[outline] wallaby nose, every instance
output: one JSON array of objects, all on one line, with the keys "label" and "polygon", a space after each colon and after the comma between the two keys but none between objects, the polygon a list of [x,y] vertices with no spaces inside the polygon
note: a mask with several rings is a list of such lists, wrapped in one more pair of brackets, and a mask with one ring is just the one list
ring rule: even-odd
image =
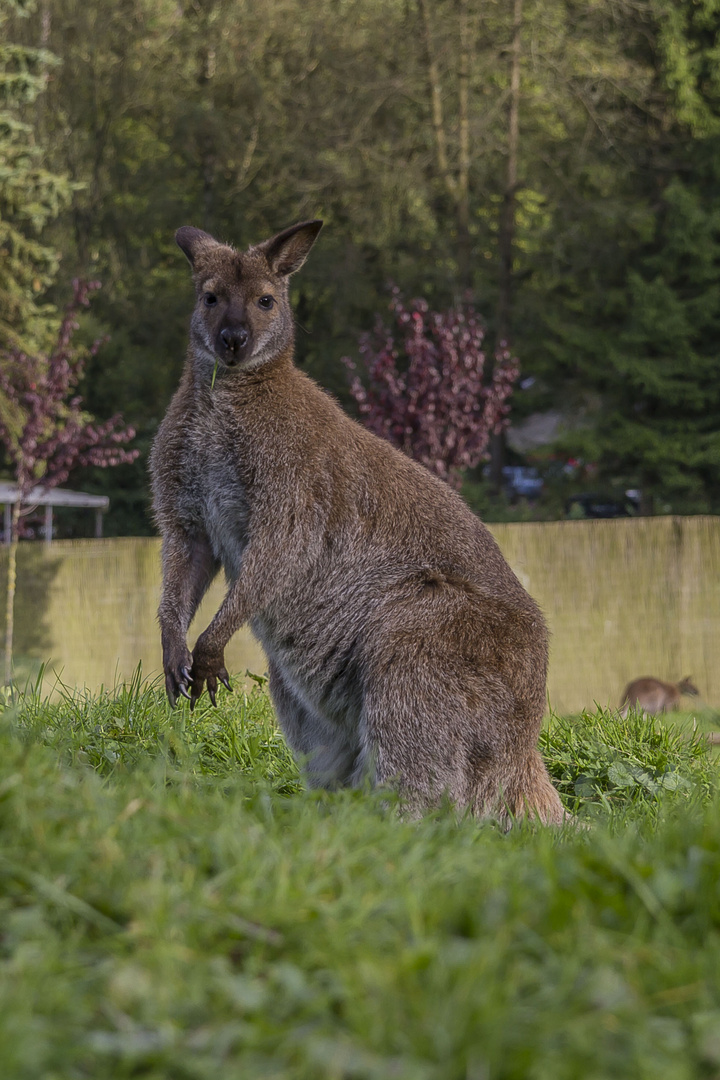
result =
[{"label": "wallaby nose", "polygon": [[226,327],[221,331],[220,336],[224,348],[229,352],[236,353],[246,346],[249,338],[249,333],[246,327],[242,326],[232,327],[234,328]]}]

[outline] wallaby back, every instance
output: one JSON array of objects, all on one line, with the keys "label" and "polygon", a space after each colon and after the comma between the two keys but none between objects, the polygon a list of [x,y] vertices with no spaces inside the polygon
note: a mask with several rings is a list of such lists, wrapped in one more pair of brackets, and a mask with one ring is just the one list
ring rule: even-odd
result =
[{"label": "wallaby back", "polygon": [[[437,803],[445,794],[479,815],[495,814],[506,820],[529,813],[547,822],[561,822],[564,812],[536,747],[545,701],[547,631],[540,611],[510,569],[489,532],[447,485],[348,417],[330,397],[292,364],[293,338],[287,279],[302,263],[321,225],[308,221],[242,254],[195,229],[179,229],[178,241],[191,262],[197,295],[186,368],[154,444],[151,461],[155,513],[163,538],[163,595],[159,611],[167,689],[172,703],[180,693],[196,701],[206,684],[214,703],[218,680],[228,684],[222,650],[232,634],[248,620],[267,655],[271,694],[285,737],[303,762],[311,785],[396,784],[413,810]],[[190,655],[185,636],[200,599],[221,565],[230,583],[224,602]]]}]

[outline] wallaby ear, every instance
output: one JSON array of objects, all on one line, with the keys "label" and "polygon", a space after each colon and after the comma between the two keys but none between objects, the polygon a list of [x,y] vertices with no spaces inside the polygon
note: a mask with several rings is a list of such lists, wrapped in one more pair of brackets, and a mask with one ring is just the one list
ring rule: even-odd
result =
[{"label": "wallaby ear", "polygon": [[175,238],[176,242],[183,252],[192,266],[194,267],[197,257],[201,250],[206,248],[211,245],[216,245],[217,241],[209,234],[197,228],[190,226],[183,226],[176,231]]},{"label": "wallaby ear", "polygon": [[298,271],[303,264],[323,224],[322,220],[313,220],[297,224],[283,231],[272,238],[258,245],[265,255],[272,272],[281,276],[286,276]]}]

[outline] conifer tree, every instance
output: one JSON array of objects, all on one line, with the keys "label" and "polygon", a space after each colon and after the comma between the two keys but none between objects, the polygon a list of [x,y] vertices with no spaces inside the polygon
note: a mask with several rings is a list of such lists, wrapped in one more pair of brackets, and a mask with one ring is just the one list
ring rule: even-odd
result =
[{"label": "conifer tree", "polygon": [[566,449],[597,464],[600,482],[641,489],[641,511],[716,512],[720,502],[720,207],[717,196],[720,186],[720,27],[715,0],[654,0],[658,56],[658,88],[664,92],[664,125],[657,133],[649,161],[658,166],[641,205],[626,213],[626,238],[615,243],[617,274],[612,268],[596,269],[593,289],[584,291],[582,321],[566,322],[556,337],[556,350],[575,386],[588,396],[587,425],[563,440]]},{"label": "conifer tree", "polygon": [[720,185],[720,167],[709,190],[674,179],[666,190],[657,217],[654,234],[644,253],[628,271],[625,284],[607,299],[607,330],[595,329],[595,345],[583,364],[587,378],[602,395],[602,412],[593,428],[580,436],[578,448],[599,465],[602,475],[641,488],[643,511],[667,507],[675,512],[711,511],[720,501],[720,208],[711,192]]},{"label": "conifer tree", "polygon": [[39,296],[54,278],[58,262],[58,254],[41,239],[41,231],[59,212],[70,198],[72,187],[67,179],[54,173],[45,166],[42,146],[38,144],[32,122],[32,106],[44,88],[49,67],[58,61],[49,51],[13,42],[23,21],[35,7],[33,0],[0,0],[0,347],[30,349],[42,346],[58,321],[52,319],[54,309],[39,302]]}]

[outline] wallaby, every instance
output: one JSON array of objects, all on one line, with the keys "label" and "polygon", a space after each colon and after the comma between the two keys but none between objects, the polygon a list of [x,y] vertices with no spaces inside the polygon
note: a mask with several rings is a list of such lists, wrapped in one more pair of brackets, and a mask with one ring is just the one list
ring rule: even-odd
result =
[{"label": "wallaby", "polygon": [[[282,730],[313,786],[397,785],[411,814],[435,804],[446,794],[461,807],[507,821],[529,814],[549,823],[561,823],[565,814],[536,746],[545,704],[547,630],[540,610],[515,577],[486,528],[444,482],[348,417],[328,394],[293,365],[294,332],[287,279],[302,266],[323,222],[302,222],[241,253],[194,227],[180,227],[175,238],[191,264],[197,295],[184,374],[152,446],[151,469],[155,516],[163,537],[163,589],[159,612],[167,693],[172,704],[183,694],[194,705],[206,686],[214,705],[219,681],[229,688],[223,647],[247,620],[266,652],[271,695]],[[197,605],[221,565],[228,581],[227,595],[190,655],[185,638]]]},{"label": "wallaby", "polygon": [[682,695],[699,696],[699,691],[688,676],[676,684],[666,682],[653,677],[642,677],[629,683],[624,692],[620,705],[621,716],[626,716],[631,707],[652,714],[657,714],[677,710]]}]

